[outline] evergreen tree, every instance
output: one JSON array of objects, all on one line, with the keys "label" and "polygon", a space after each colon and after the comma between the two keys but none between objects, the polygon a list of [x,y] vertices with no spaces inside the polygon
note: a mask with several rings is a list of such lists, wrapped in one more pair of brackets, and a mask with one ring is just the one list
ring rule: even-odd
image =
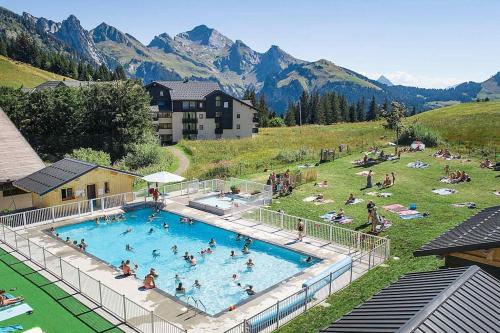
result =
[{"label": "evergreen tree", "polygon": [[297,124],[296,121],[296,115],[297,109],[294,103],[289,103],[288,106],[287,111],[285,115],[285,124],[288,126],[294,126]]},{"label": "evergreen tree", "polygon": [[252,87],[248,87],[245,91],[243,96],[242,99],[245,100],[250,100],[252,104],[254,107],[257,106],[257,99],[255,91],[256,90]]},{"label": "evergreen tree", "polygon": [[350,122],[355,122],[357,121],[357,117],[356,113],[357,109],[356,110],[356,106],[354,103],[349,106],[348,117],[348,119],[346,119]]},{"label": "evergreen tree", "polygon": [[339,106],[340,116],[340,121],[345,121],[343,122],[349,121],[349,107],[348,102],[345,96],[341,95],[340,96]]},{"label": "evergreen tree", "polygon": [[114,80],[125,80],[127,79],[125,71],[122,65],[118,65],[115,69],[114,74]]},{"label": "evergreen tree", "polygon": [[362,96],[357,105],[357,121],[364,121],[366,118],[366,111],[365,113],[366,103],[365,98],[366,97]]},{"label": "evergreen tree", "polygon": [[331,107],[331,113],[332,123],[336,123],[340,121],[341,117],[340,112],[339,97],[334,91],[331,95],[330,103]]},{"label": "evergreen tree", "polygon": [[333,123],[333,116],[331,102],[331,94],[326,93],[328,94],[324,94],[321,98],[321,107],[323,111],[322,112],[324,115],[325,120],[325,124],[329,125]]},{"label": "evergreen tree", "polygon": [[309,96],[307,92],[303,91],[300,97],[299,102],[299,116],[298,121],[297,121],[299,125],[304,124],[306,124],[310,116],[309,107]]},{"label": "evergreen tree", "polygon": [[319,95],[316,91],[310,95],[309,102],[309,116],[307,122],[311,124],[321,124],[322,118],[324,122],[324,117],[321,116],[320,112],[319,101]]},{"label": "evergreen tree", "polygon": [[416,108],[414,105],[410,114],[410,116],[413,116],[417,114],[416,109]]},{"label": "evergreen tree", "polygon": [[256,108],[260,111],[258,112],[259,120],[259,127],[266,127],[268,126],[269,116],[269,110],[267,104],[266,99],[264,94],[262,94],[259,99],[259,100],[258,104]]},{"label": "evergreen tree", "polygon": [[378,117],[378,107],[375,100],[375,96],[372,96],[372,98],[370,102],[366,119],[368,121],[376,120]]}]

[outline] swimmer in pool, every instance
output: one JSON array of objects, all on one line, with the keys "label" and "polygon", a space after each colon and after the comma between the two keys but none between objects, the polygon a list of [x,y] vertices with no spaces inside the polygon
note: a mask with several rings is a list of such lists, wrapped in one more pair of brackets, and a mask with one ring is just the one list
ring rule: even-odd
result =
[{"label": "swimmer in pool", "polygon": [[236,254],[234,250],[231,250],[230,257],[234,258],[235,256],[236,258]]},{"label": "swimmer in pool", "polygon": [[177,254],[178,250],[177,245],[173,245],[171,248],[171,251],[175,254]]},{"label": "swimmer in pool", "polygon": [[170,228],[169,227],[169,225],[168,224],[164,222],[163,224],[163,228],[166,229]]},{"label": "swimmer in pool", "polygon": [[133,231],[131,230],[133,229],[128,228],[130,229],[128,229],[125,231],[121,233],[121,235],[125,235]]},{"label": "swimmer in pool", "polygon": [[255,264],[254,263],[252,259],[248,259],[248,261],[246,263],[247,268],[251,269]]},{"label": "swimmer in pool", "polygon": [[133,252],[133,247],[128,244],[127,243],[125,248],[127,252],[128,251]]},{"label": "swimmer in pool", "polygon": [[193,287],[198,288],[202,287],[201,286],[200,282],[198,282],[200,281],[196,279],[193,285]]},{"label": "swimmer in pool", "polygon": [[182,277],[177,274],[175,274],[174,279],[176,284],[182,283],[181,282]]},{"label": "swimmer in pool", "polygon": [[152,252],[153,259],[155,259],[160,256],[160,253],[158,249],[154,249]]},{"label": "swimmer in pool", "polygon": [[252,285],[248,285],[245,289],[245,290],[247,294],[248,295],[250,296],[255,295],[255,290],[254,292],[253,287]]},{"label": "swimmer in pool", "polygon": [[312,261],[312,257],[310,256],[308,256],[305,260],[305,262],[310,263]]},{"label": "swimmer in pool", "polygon": [[249,254],[250,252],[248,247],[249,246],[245,244],[242,250],[242,253],[245,254]]},{"label": "swimmer in pool", "polygon": [[152,229],[151,227],[150,230],[149,229],[148,234],[152,234],[154,231],[153,227]]},{"label": "swimmer in pool", "polygon": [[176,289],[175,288],[175,293],[178,294],[183,294],[185,293],[185,289],[182,284],[183,283],[179,283]]},{"label": "swimmer in pool", "polygon": [[209,246],[212,247],[216,246],[216,242],[214,238],[211,238],[209,242]]},{"label": "swimmer in pool", "polygon": [[252,239],[249,237],[247,237],[245,241],[245,245],[249,245],[248,246],[252,243]]},{"label": "swimmer in pool", "polygon": [[206,254],[212,254],[213,252],[211,248],[207,248],[205,251]]},{"label": "swimmer in pool", "polygon": [[190,260],[190,256],[188,252],[186,251],[184,255],[183,254],[183,259],[186,260]]},{"label": "swimmer in pool", "polygon": [[238,233],[236,237],[236,240],[239,241],[241,240],[242,235]]},{"label": "swimmer in pool", "polygon": [[193,255],[191,255],[190,258],[190,262],[191,266],[195,266],[197,264],[196,257],[195,259]]}]

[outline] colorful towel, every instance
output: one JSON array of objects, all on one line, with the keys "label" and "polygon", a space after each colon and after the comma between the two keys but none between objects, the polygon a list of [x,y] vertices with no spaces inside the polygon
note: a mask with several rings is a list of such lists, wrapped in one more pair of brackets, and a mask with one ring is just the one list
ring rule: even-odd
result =
[{"label": "colorful towel", "polygon": [[422,162],[417,160],[416,162],[412,162],[407,164],[407,167],[411,168],[422,169],[430,167],[430,164]]},{"label": "colorful towel", "polygon": [[458,192],[457,190],[445,188],[440,188],[442,189],[436,189],[431,191],[434,193],[440,195],[448,195],[453,194]]},{"label": "colorful towel", "polygon": [[404,206],[399,204],[393,204],[391,205],[384,206],[381,208],[384,208],[386,210],[396,214],[401,211],[406,210],[408,209]]},{"label": "colorful towel", "polygon": [[324,204],[333,203],[334,201],[330,199],[323,199],[325,200],[317,201],[313,201],[313,204],[316,205],[322,205]]},{"label": "colorful towel", "polygon": [[336,215],[336,211],[331,211],[319,217],[322,219],[325,220],[330,220]]},{"label": "colorful towel", "polygon": [[392,226],[392,223],[391,223],[387,221],[388,222],[386,222],[382,224],[378,224],[375,228],[375,234],[377,234],[381,232],[386,230]]},{"label": "colorful towel", "polygon": [[399,216],[400,218],[405,220],[419,218],[423,218],[424,216],[420,213],[417,212],[417,214],[400,215]]},{"label": "colorful towel", "polygon": [[309,196],[305,198],[302,200],[305,202],[312,202],[318,197],[316,196]]},{"label": "colorful towel", "polygon": [[0,322],[20,315],[24,314],[29,311],[33,311],[33,310],[28,304],[24,303],[18,303],[20,304],[9,306],[6,307],[8,308],[2,308],[0,311]]},{"label": "colorful towel", "polygon": [[388,198],[386,197],[391,197],[392,195],[392,193],[384,192],[379,192],[381,193],[374,191],[376,192],[370,192],[366,193],[367,195],[381,197]]},{"label": "colorful towel", "polygon": [[18,324],[14,325],[13,325],[2,327],[0,327],[0,333],[6,333],[15,332],[19,330],[23,330],[23,326]]}]

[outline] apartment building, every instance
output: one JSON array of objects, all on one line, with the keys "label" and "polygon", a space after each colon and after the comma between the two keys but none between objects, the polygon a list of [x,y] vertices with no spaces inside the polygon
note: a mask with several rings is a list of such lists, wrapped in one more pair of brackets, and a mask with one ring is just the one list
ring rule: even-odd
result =
[{"label": "apartment building", "polygon": [[164,145],[177,142],[183,139],[194,140],[226,138],[225,139],[250,137],[258,133],[257,122],[258,124],[257,109],[253,107],[249,101],[241,100],[221,91],[217,83],[209,81],[154,81],[145,86],[151,97],[151,110],[153,122],[156,126],[160,144]]}]

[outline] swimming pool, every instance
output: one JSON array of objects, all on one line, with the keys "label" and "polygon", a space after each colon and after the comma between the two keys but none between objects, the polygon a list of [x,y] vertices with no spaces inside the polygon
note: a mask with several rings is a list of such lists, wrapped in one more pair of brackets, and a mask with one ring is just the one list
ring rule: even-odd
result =
[{"label": "swimming pool", "polygon": [[[139,265],[137,277],[142,279],[153,266],[159,275],[156,281],[157,287],[170,295],[174,295],[177,282],[174,277],[178,273],[186,290],[186,295],[178,297],[182,301],[186,301],[188,296],[201,300],[205,307],[199,309],[210,315],[215,315],[249,298],[244,289],[236,284],[240,282],[242,286],[252,285],[254,290],[259,293],[319,262],[315,257],[311,262],[305,262],[307,255],[255,239],[250,246],[250,254],[245,255],[241,252],[244,242],[244,238],[238,241],[235,233],[204,223],[196,221],[193,225],[179,222],[179,216],[162,210],[151,222],[147,222],[152,210],[148,208],[126,212],[124,221],[98,224],[92,221],[59,227],[55,230],[63,240],[70,236],[71,241],[84,238],[88,245],[87,252],[116,267],[124,260],[128,259]],[[214,238],[217,242],[214,252],[203,257],[199,254],[199,250],[208,248],[209,238]],[[182,257],[185,251],[195,255],[198,262],[196,266],[189,265]],[[250,257],[256,265],[251,269],[247,269],[245,264]],[[153,259],[152,253],[156,248],[161,255]],[[200,281],[201,288],[192,287],[196,279]],[[171,250],[172,245],[177,245],[178,253],[174,254]],[[236,259],[230,257],[231,249],[237,253]],[[127,244],[133,247],[133,252],[125,250]],[[164,222],[170,226],[167,230],[162,227]],[[237,280],[233,280],[232,274],[237,274]],[[133,231],[123,234],[128,228]],[[154,231],[148,234],[151,227]]]},{"label": "swimming pool", "polygon": [[218,192],[213,192],[205,197],[195,199],[190,201],[189,202],[189,206],[195,208],[213,213],[217,215],[225,215],[231,212],[233,207],[240,207],[246,204],[248,204],[250,199],[237,194],[230,193],[226,193],[224,197],[220,197]]}]

